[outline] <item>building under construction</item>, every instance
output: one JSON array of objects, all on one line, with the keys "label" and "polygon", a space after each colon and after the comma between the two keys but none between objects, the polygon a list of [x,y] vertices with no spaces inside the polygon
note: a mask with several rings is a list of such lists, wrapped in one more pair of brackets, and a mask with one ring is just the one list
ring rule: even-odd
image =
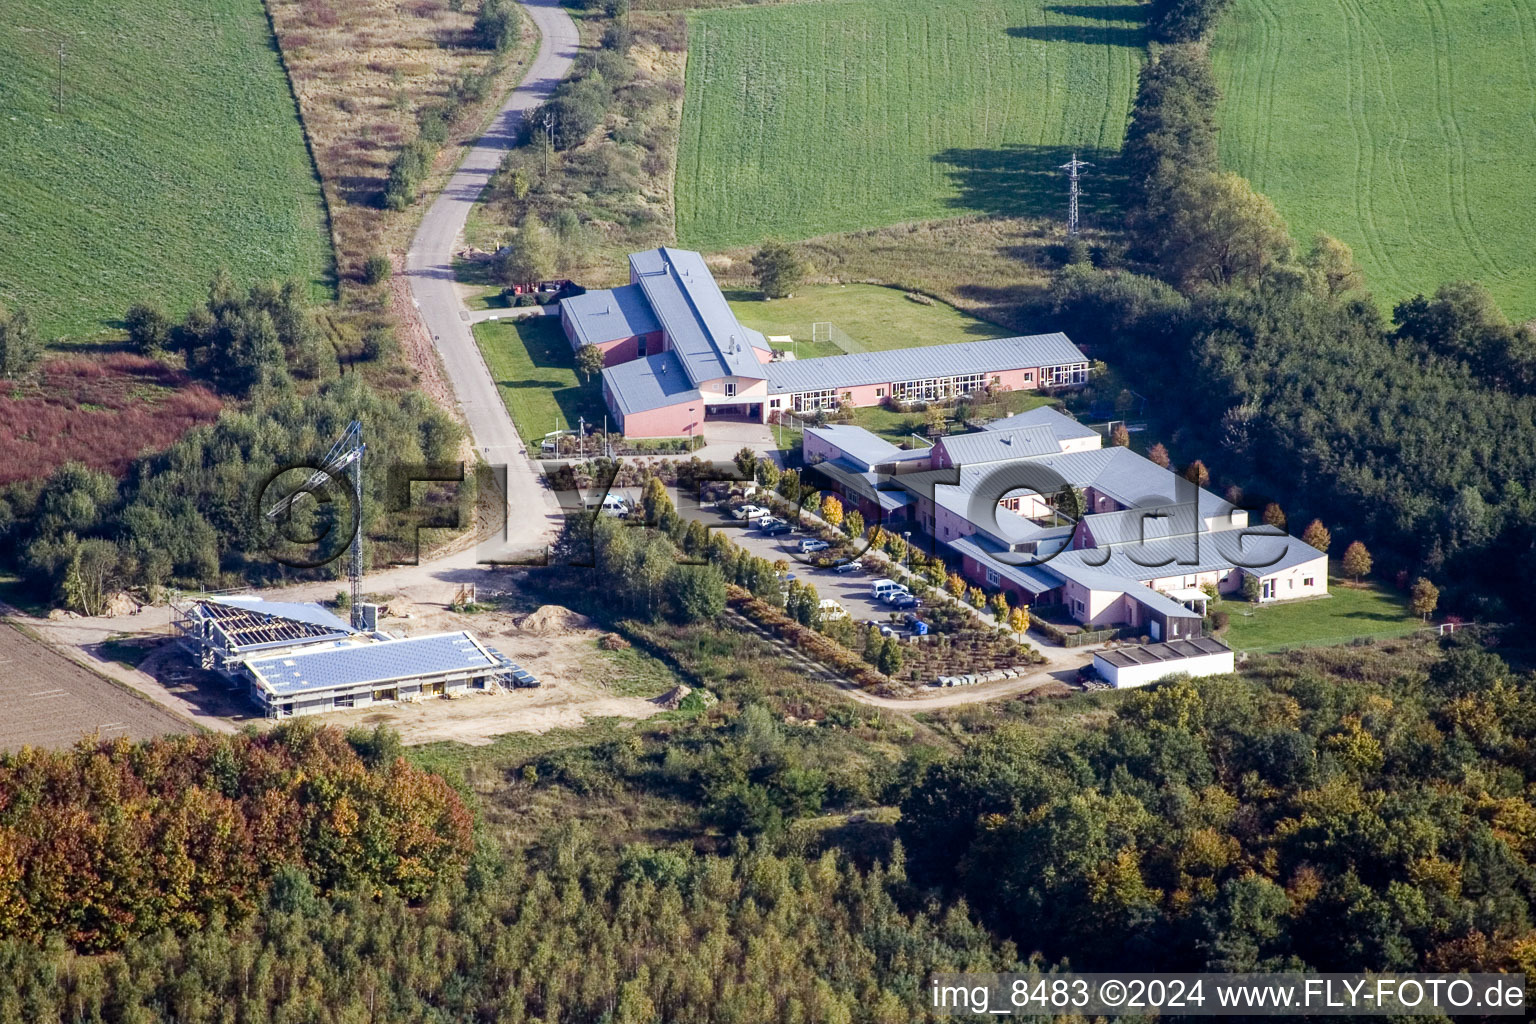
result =
[{"label": "building under construction", "polygon": [[378,630],[371,605],[362,610],[358,627],[315,604],[270,601],[254,596],[209,596],[189,599],[174,605],[173,625],[205,669],[219,673],[235,687],[241,688],[272,718],[506,688],[537,687],[537,679],[465,630],[403,639]]}]

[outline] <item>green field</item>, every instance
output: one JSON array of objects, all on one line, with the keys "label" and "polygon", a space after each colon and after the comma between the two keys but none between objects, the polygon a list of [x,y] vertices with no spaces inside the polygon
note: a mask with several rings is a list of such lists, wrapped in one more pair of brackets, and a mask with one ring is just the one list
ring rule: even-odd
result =
[{"label": "green field", "polygon": [[1378,585],[1355,586],[1352,582],[1329,576],[1330,596],[1277,604],[1255,605],[1241,600],[1219,602],[1211,607],[1222,608],[1230,614],[1230,626],[1220,638],[1235,650],[1259,651],[1284,647],[1329,646],[1344,644],[1358,638],[1400,636],[1422,625],[1408,609],[1402,595]]},{"label": "green field", "polygon": [[[0,240],[0,303],[28,308],[46,335],[87,334],[109,327],[134,301],[156,300],[176,314],[202,295],[217,268],[228,267],[240,281],[268,277],[303,278],[323,293],[329,289],[331,254],[318,181],[301,132],[295,105],[260,0],[210,0],[196,5],[169,0],[111,3],[102,0],[12,0],[0,17]],[[62,112],[58,109],[59,43],[64,47]]]},{"label": "green field", "polygon": [[574,368],[574,355],[556,317],[537,316],[517,321],[489,321],[476,324],[473,331],[489,370],[523,440],[536,445],[548,433],[557,429],[574,429],[583,415],[588,423],[603,424],[606,411],[598,379],[583,384]]},{"label": "green field", "polygon": [[1482,2],[1323,0],[1240,0],[1224,18],[1213,52],[1223,93],[1221,159],[1273,199],[1300,241],[1322,229],[1352,245],[1378,298],[1387,305],[1453,278],[1483,281],[1512,317],[1536,317],[1536,203],[1536,162],[1530,155],[1536,132],[1536,0]]},{"label": "green field", "polygon": [[789,298],[762,300],[755,292],[729,291],[727,297],[740,322],[771,336],[793,336],[797,358],[842,354],[844,348],[824,341],[812,342],[812,323],[831,322],[847,339],[843,342],[857,350],[873,351],[1011,336],[1011,331],[967,315],[940,301],[927,305],[908,299],[902,290],[880,286],[855,284],[801,287]]},{"label": "green field", "polygon": [[[685,99],[676,184],[677,233],[680,244],[709,249],[754,242],[769,235],[798,238],[967,213],[1065,216],[1065,180],[1056,168],[1076,150],[1102,167],[1119,147],[1145,44],[1141,6],[1121,0],[1090,0],[1069,4],[1040,0],[838,0],[708,11],[691,16]],[[1089,222],[1110,206],[1108,179],[1088,177],[1083,209]]]}]

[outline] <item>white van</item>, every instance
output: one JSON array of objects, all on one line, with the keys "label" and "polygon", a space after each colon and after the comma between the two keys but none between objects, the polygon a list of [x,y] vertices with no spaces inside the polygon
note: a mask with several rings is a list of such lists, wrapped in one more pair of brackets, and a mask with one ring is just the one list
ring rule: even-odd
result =
[{"label": "white van", "polygon": [[585,506],[588,510],[595,510],[600,508],[602,512],[610,516],[619,517],[627,516],[630,511],[627,501],[621,496],[610,492],[604,495],[600,501],[594,497],[586,499]]},{"label": "white van", "polygon": [[907,587],[887,578],[882,578],[871,583],[871,596],[876,600],[883,601],[887,596],[908,591]]}]

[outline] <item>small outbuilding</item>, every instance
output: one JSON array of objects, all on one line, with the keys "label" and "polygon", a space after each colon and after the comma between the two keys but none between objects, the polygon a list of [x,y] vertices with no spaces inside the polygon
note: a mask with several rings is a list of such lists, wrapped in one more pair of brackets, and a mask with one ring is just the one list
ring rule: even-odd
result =
[{"label": "small outbuilding", "polygon": [[1198,637],[1162,643],[1102,651],[1094,655],[1093,665],[1099,676],[1116,688],[1140,687],[1174,675],[1203,676],[1227,674],[1235,671],[1235,655],[1227,645],[1211,637]]}]

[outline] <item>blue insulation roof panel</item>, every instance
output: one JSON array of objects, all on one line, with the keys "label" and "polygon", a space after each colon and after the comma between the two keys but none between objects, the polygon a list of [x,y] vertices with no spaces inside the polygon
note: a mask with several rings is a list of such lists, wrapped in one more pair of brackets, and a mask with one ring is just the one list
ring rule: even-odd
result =
[{"label": "blue insulation roof panel", "polygon": [[466,631],[356,645],[337,646],[315,651],[289,653],[250,661],[246,665],[264,687],[277,694],[287,696],[312,691],[371,685],[380,686],[416,678],[479,670],[503,671],[507,662],[494,656]]}]

